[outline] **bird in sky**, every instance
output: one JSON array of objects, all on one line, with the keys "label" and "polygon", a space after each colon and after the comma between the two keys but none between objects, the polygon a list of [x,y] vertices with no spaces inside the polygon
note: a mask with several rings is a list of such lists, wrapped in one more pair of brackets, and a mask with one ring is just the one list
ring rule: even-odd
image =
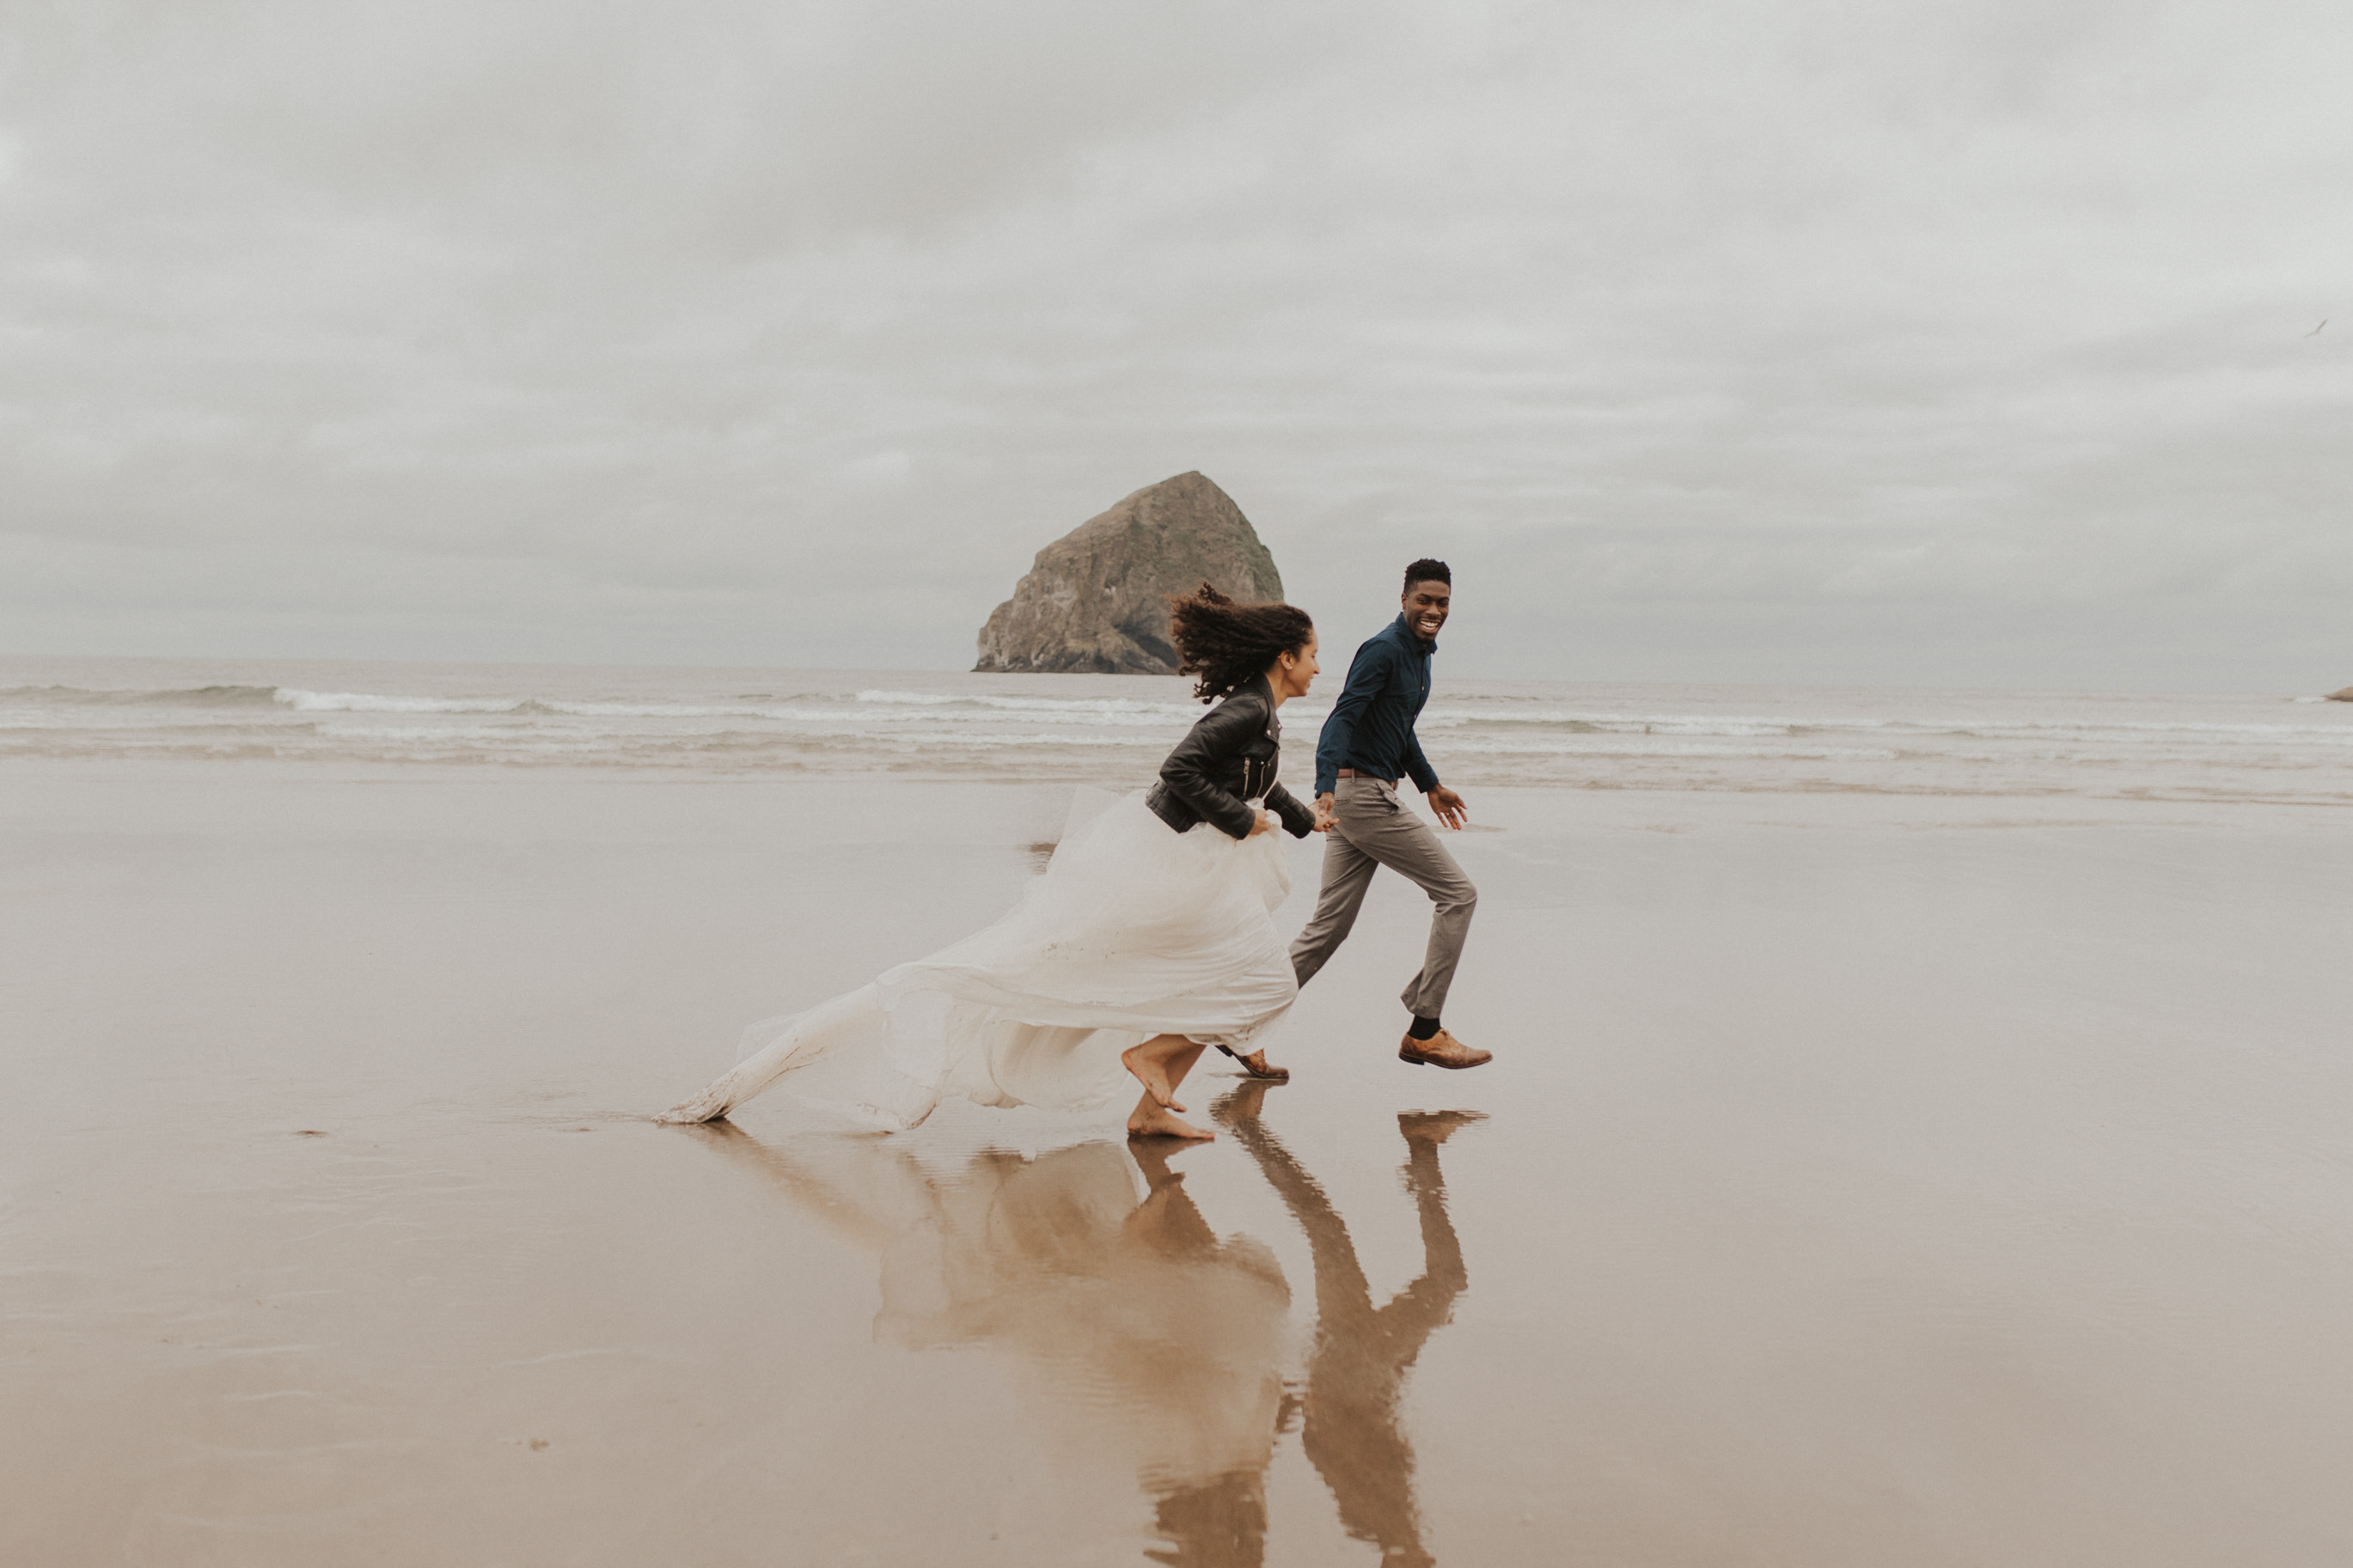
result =
[{"label": "bird in sky", "polygon": [[2328,323],[2328,319],[2325,319],[2310,331],[2304,335],[2309,337],[2317,336]]}]

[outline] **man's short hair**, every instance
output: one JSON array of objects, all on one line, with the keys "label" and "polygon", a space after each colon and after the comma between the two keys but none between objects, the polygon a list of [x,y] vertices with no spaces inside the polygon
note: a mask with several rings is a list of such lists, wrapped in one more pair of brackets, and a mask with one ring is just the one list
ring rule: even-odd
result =
[{"label": "man's short hair", "polygon": [[1403,592],[1409,594],[1414,584],[1420,582],[1436,581],[1451,585],[1451,571],[1446,563],[1435,559],[1424,558],[1413,562],[1405,570]]}]

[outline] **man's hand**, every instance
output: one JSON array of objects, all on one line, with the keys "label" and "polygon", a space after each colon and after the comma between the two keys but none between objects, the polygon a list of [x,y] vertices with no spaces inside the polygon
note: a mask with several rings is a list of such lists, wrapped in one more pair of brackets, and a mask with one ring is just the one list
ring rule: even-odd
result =
[{"label": "man's hand", "polygon": [[1427,791],[1426,798],[1434,813],[1444,825],[1458,831],[1464,826],[1468,816],[1467,805],[1459,794],[1442,784]]},{"label": "man's hand", "polygon": [[1328,834],[1336,825],[1336,796],[1335,793],[1326,792],[1316,798],[1314,808],[1314,818],[1311,831]]}]

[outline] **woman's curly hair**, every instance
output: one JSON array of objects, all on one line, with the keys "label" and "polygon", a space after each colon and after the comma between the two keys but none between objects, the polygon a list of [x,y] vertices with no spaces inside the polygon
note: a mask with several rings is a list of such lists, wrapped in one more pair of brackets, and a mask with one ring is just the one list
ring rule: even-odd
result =
[{"label": "woman's curly hair", "polygon": [[1170,637],[1180,655],[1179,673],[1198,676],[1195,693],[1205,704],[1233,692],[1267,669],[1281,653],[1301,650],[1314,631],[1307,613],[1285,603],[1238,604],[1205,580],[1193,595],[1170,596]]}]

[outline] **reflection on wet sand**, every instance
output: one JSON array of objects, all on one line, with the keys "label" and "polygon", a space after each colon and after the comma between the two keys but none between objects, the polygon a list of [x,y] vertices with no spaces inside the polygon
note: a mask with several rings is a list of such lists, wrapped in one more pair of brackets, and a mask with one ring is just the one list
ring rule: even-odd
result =
[{"label": "reflection on wet sand", "polygon": [[1424,1260],[1422,1273],[1387,1304],[1377,1309],[1345,1223],[1320,1185],[1257,1118],[1266,1085],[1251,1082],[1220,1100],[1211,1112],[1255,1159],[1310,1240],[1315,1278],[1316,1327],[1304,1397],[1303,1448],[1332,1492],[1349,1535],[1378,1544],[1384,1564],[1426,1565],[1435,1562],[1423,1547],[1413,1485],[1413,1452],[1398,1423],[1403,1379],[1431,1333],[1447,1321],[1468,1282],[1461,1248],[1447,1211],[1438,1149],[1457,1128],[1482,1118],[1475,1112],[1404,1113],[1398,1120],[1409,1151],[1403,1177],[1419,1210]]},{"label": "reflection on wet sand", "polygon": [[[1437,1150],[1465,1115],[1402,1116],[1407,1184],[1419,1207],[1426,1261],[1420,1279],[1377,1310],[1345,1225],[1320,1185],[1258,1119],[1267,1085],[1250,1082],[1219,1100],[1210,1112],[1251,1155],[1307,1234],[1315,1265],[1316,1327],[1303,1392],[1285,1391],[1281,1364],[1291,1293],[1272,1252],[1251,1237],[1218,1237],[1166,1163],[1176,1146],[1160,1142],[1081,1144],[1029,1159],[1000,1150],[976,1152],[951,1172],[926,1168],[906,1139],[818,1135],[770,1146],[723,1121],[693,1131],[769,1179],[846,1238],[878,1252],[881,1261],[877,1340],[915,1350],[987,1343],[1009,1358],[1050,1440],[1069,1453],[1131,1467],[1152,1504],[1162,1545],[1147,1556],[1183,1568],[1243,1568],[1262,1563],[1268,1525],[1264,1477],[1278,1436],[1304,1414],[1303,1449],[1334,1494],[1349,1534],[1380,1545],[1385,1563],[1427,1564],[1412,1488],[1413,1456],[1397,1419],[1402,1377],[1466,1285],[1460,1248],[1447,1218]],[[1138,1202],[1130,1162],[1145,1186]]]},{"label": "reflection on wet sand", "polygon": [[907,1139],[815,1135],[772,1147],[720,1122],[701,1134],[765,1172],[848,1238],[873,1248],[882,1258],[877,1340],[915,1350],[986,1343],[1009,1358],[1050,1440],[1074,1460],[1099,1464],[1118,1456],[1160,1505],[1163,1525],[1180,1544],[1176,1563],[1216,1564],[1257,1563],[1267,1521],[1261,1486],[1282,1407],[1281,1357],[1290,1295],[1273,1254],[1253,1238],[1218,1239],[1166,1165],[1167,1148],[1133,1146],[1148,1191],[1138,1203],[1127,1148],[1106,1142],[1065,1148],[1029,1160],[1004,1151],[981,1152],[950,1173],[925,1169]]}]

